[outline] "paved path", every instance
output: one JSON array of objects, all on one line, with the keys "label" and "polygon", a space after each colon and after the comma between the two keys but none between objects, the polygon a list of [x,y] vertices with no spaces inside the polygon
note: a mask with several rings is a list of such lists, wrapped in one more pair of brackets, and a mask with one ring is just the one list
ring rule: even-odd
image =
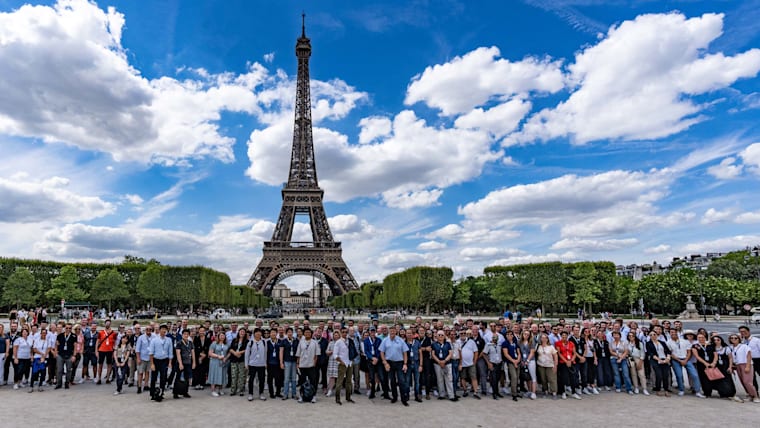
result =
[{"label": "paved path", "polygon": [[[109,385],[84,384],[63,390],[28,393],[26,389],[13,391],[9,386],[0,387],[0,404],[7,414],[13,414],[12,409],[23,409],[35,427],[83,426],[74,419],[84,417],[91,422],[101,420],[103,425],[151,427],[155,426],[191,428],[226,427],[381,427],[491,427],[538,426],[539,417],[553,425],[560,419],[567,421],[563,426],[579,426],[579,422],[593,420],[593,426],[603,426],[614,414],[615,427],[638,427],[651,424],[661,427],[708,426],[756,426],[760,413],[760,404],[747,403],[741,404],[715,398],[703,400],[692,397],[650,397],[608,393],[576,400],[553,400],[541,398],[535,401],[523,399],[516,403],[508,399],[494,400],[486,397],[479,401],[469,398],[454,403],[432,399],[421,403],[411,402],[408,408],[381,399],[369,400],[365,396],[355,397],[357,403],[338,406],[333,400],[320,395],[316,404],[299,404],[293,400],[246,401],[245,397],[210,397],[210,390],[190,391],[193,398],[176,400],[170,398],[161,403],[150,402],[146,394],[137,395],[134,388],[125,388],[127,394],[112,396],[113,388]],[[655,408],[662,410],[654,413],[647,411]],[[98,419],[97,414],[103,415],[105,419]]]}]

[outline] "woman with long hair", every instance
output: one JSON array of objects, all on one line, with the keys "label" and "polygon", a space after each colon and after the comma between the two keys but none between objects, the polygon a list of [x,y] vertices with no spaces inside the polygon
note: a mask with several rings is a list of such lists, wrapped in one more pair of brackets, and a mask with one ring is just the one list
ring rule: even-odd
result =
[{"label": "woman with long hair", "polygon": [[535,400],[536,398],[536,383],[537,379],[536,372],[536,359],[535,348],[533,345],[533,340],[531,336],[531,332],[527,329],[524,329],[520,334],[520,338],[519,342],[521,361],[521,371],[527,368],[531,378],[531,381],[526,381],[526,385],[530,399]]},{"label": "woman with long hair", "polygon": [[230,380],[230,393],[232,396],[236,395],[243,396],[246,386],[246,376],[247,372],[245,360],[245,352],[248,342],[247,331],[244,327],[238,330],[237,335],[230,343],[228,353],[228,359],[230,366],[231,379]]},{"label": "woman with long hair", "polygon": [[217,397],[224,395],[223,388],[226,383],[227,374],[225,364],[229,355],[228,353],[229,347],[226,343],[226,335],[222,333],[216,335],[216,341],[209,347],[209,367],[208,382],[211,386],[211,392],[212,396]]},{"label": "woman with long hair", "polygon": [[730,334],[729,339],[730,349],[732,354],[733,368],[746,392],[752,399],[752,403],[760,403],[760,398],[757,391],[752,382],[754,375],[752,364],[751,351],[749,347],[741,342],[741,337],[737,334]]},{"label": "woman with long hair", "polygon": [[600,394],[596,386],[596,378],[597,364],[594,346],[593,328],[587,327],[582,329],[577,352],[583,356],[585,360],[581,365],[581,378],[583,390],[583,393],[590,395],[591,394]]},{"label": "woman with long hair", "polygon": [[646,352],[644,344],[639,339],[635,331],[632,328],[627,335],[627,342],[629,359],[629,363],[631,378],[634,389],[634,394],[639,394],[640,392],[648,396],[647,382],[645,368],[644,364],[646,356]]},{"label": "woman with long hair", "polygon": [[336,356],[334,352],[335,343],[341,338],[340,332],[339,330],[335,330],[330,338],[330,341],[327,348],[328,362],[326,375],[328,379],[328,384],[327,391],[325,395],[330,398],[333,394],[338,374],[338,363],[335,358]]},{"label": "woman with long hair", "polygon": [[550,344],[549,339],[546,333],[541,333],[538,347],[536,348],[537,370],[538,378],[544,392],[550,394],[556,399],[557,395],[557,377],[558,357],[556,348]]}]

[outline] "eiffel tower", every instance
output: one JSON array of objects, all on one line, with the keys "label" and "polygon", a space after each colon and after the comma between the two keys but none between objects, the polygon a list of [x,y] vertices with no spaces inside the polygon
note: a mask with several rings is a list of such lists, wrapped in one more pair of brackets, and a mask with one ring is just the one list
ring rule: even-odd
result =
[{"label": "eiffel tower", "polygon": [[[247,284],[269,296],[274,285],[293,275],[310,274],[329,286],[334,295],[340,295],[358,288],[355,280],[342,257],[341,243],[334,241],[323,206],[323,191],[318,184],[313,143],[310,99],[309,60],[311,53],[311,44],[305,33],[305,15],[302,15],[302,35],[297,40],[295,49],[298,65],[293,142],[288,181],[282,189],[282,206],[271,241],[264,242],[263,256]],[[309,214],[312,240],[308,242],[291,241],[295,219],[297,214]]]}]

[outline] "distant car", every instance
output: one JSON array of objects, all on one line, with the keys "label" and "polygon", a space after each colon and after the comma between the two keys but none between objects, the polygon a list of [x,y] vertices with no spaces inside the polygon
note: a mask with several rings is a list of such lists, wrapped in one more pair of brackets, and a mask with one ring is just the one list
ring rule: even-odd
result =
[{"label": "distant car", "polygon": [[381,319],[385,320],[394,319],[394,320],[402,317],[402,316],[401,312],[397,311],[389,311],[380,315]]},{"label": "distant car", "polygon": [[760,324],[760,312],[755,312],[751,317],[751,321],[756,324]]},{"label": "distant car", "polygon": [[140,311],[130,316],[130,319],[149,319],[160,318],[161,316],[154,311]]},{"label": "distant car", "polygon": [[259,318],[266,319],[277,319],[282,318],[282,313],[278,312],[268,312],[260,315]]},{"label": "distant car", "polygon": [[210,316],[211,319],[220,320],[230,319],[232,316],[229,312],[222,308],[218,308],[212,312]]}]

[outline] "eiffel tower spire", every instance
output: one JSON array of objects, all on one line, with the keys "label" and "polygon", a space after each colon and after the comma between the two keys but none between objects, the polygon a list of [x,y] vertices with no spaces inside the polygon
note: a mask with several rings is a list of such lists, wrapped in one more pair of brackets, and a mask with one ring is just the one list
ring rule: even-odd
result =
[{"label": "eiffel tower spire", "polygon": [[[291,275],[306,274],[313,275],[329,286],[335,296],[357,288],[356,282],[342,258],[341,243],[334,241],[323,206],[324,191],[318,186],[312,131],[310,92],[309,61],[311,54],[311,43],[305,32],[305,14],[302,14],[302,35],[297,40],[295,50],[298,63],[293,140],[288,180],[282,190],[283,203],[271,241],[264,242],[263,256],[247,284],[269,296],[274,285]],[[312,242],[292,242],[293,228],[297,214],[309,214]]]}]

